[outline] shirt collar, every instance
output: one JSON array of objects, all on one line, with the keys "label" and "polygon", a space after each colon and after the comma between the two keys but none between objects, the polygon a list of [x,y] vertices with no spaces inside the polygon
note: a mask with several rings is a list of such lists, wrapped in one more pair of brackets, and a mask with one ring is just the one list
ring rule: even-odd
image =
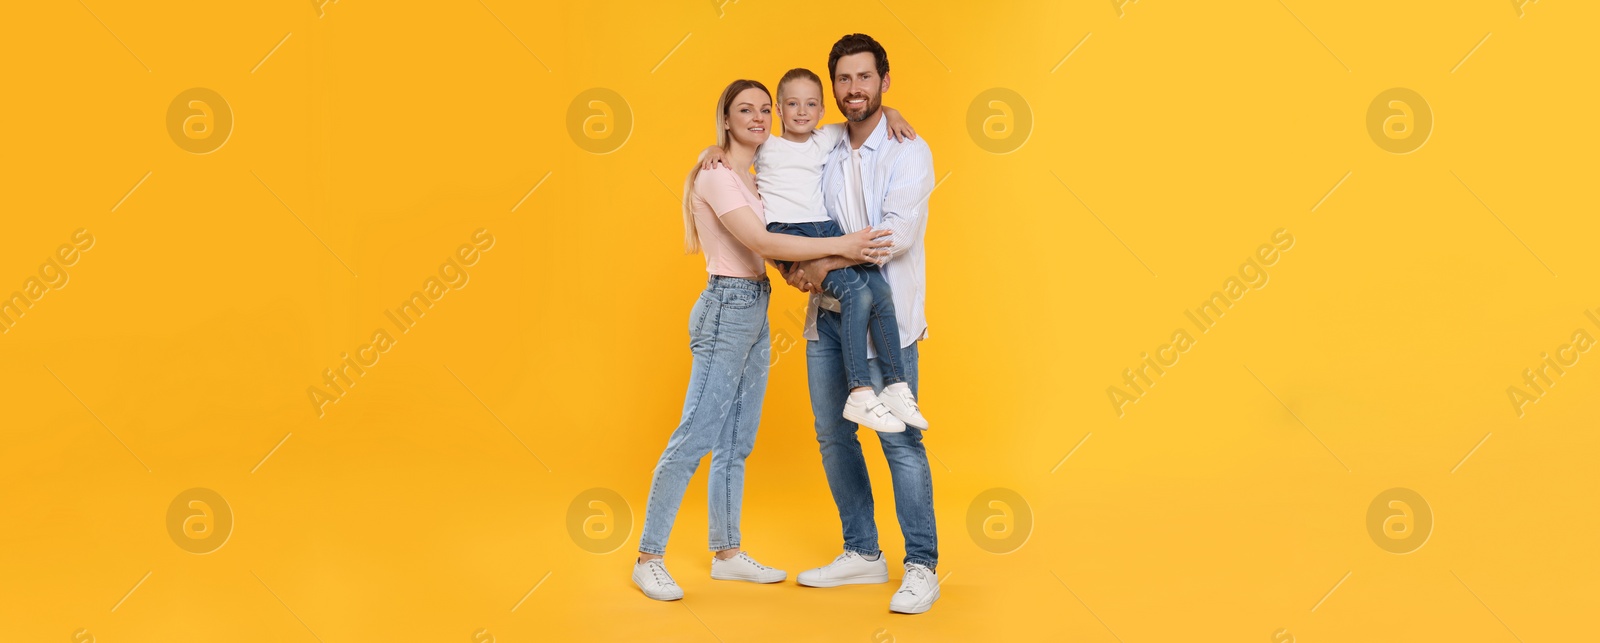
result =
[{"label": "shirt collar", "polygon": [[875,151],[883,144],[887,137],[887,116],[882,114],[881,105],[879,109],[880,117],[877,124],[872,132],[863,143],[863,147]]},{"label": "shirt collar", "polygon": [[[878,123],[861,146],[869,151],[875,151],[884,144],[887,138],[887,116],[880,118]],[[837,146],[848,157],[852,149],[848,128]]]}]

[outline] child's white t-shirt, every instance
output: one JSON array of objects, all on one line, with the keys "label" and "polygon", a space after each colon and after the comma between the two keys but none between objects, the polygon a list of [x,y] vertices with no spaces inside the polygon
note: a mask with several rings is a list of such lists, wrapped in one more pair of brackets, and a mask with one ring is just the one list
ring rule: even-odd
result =
[{"label": "child's white t-shirt", "polygon": [[829,219],[824,206],[821,182],[824,165],[830,153],[846,135],[846,125],[839,123],[824,126],[813,131],[807,141],[798,143],[773,135],[760,146],[755,157],[758,187],[765,204],[765,222],[797,223],[825,221]]}]

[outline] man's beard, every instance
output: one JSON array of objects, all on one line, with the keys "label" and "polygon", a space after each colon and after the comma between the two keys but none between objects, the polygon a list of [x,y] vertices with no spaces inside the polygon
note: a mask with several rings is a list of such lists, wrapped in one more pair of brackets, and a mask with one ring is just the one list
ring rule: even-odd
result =
[{"label": "man's beard", "polygon": [[881,95],[871,96],[869,97],[863,94],[853,94],[845,98],[845,100],[863,97],[867,98],[861,112],[853,114],[845,101],[841,100],[839,106],[841,112],[848,121],[855,122],[862,122],[873,116],[881,108]]}]

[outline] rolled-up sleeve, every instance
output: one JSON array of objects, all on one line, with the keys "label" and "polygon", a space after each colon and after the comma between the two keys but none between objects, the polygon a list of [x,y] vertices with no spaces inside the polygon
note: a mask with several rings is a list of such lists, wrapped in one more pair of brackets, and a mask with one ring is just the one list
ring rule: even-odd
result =
[{"label": "rolled-up sleeve", "polygon": [[930,147],[920,138],[912,141],[895,160],[895,166],[891,169],[883,203],[880,222],[875,228],[892,230],[893,246],[891,250],[891,259],[904,253],[921,237],[920,232],[926,222],[929,198],[936,184]]}]

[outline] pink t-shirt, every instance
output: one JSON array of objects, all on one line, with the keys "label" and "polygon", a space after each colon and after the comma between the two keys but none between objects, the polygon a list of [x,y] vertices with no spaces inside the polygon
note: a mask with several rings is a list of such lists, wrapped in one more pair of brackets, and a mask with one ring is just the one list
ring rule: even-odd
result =
[{"label": "pink t-shirt", "polygon": [[753,211],[758,223],[764,220],[764,205],[758,195],[752,193],[735,171],[723,166],[699,172],[695,181],[691,204],[699,241],[706,259],[707,271],[714,275],[745,278],[755,278],[765,274],[762,257],[744,245],[722,224],[721,217],[741,207],[749,206]]}]

